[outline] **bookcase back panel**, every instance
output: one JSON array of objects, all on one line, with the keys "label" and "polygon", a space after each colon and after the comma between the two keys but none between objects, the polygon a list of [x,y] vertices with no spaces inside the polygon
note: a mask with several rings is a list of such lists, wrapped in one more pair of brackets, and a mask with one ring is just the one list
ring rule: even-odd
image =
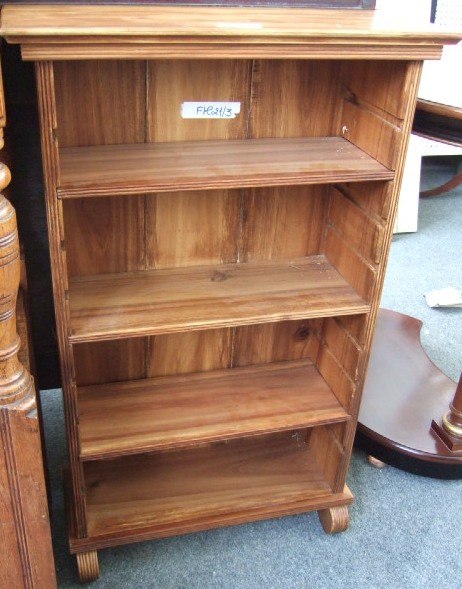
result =
[{"label": "bookcase back panel", "polygon": [[107,273],[113,273],[143,270],[146,265],[145,236],[145,212],[144,197],[137,196],[127,199],[122,197],[112,198],[78,199],[66,201],[63,206],[68,272],[70,277]]},{"label": "bookcase back panel", "polygon": [[244,191],[243,195],[242,218],[242,228],[239,249],[241,262],[306,256],[320,253],[325,216],[327,212],[329,186],[293,186],[286,187]]},{"label": "bookcase back panel", "polygon": [[[281,137],[323,136],[335,134],[342,99],[338,79],[338,64],[330,61],[291,60],[207,60],[97,61],[54,62],[54,71],[58,125],[57,134],[60,147],[171,141]],[[233,118],[182,118],[182,105],[186,102],[238,102],[241,111]],[[111,100],[105,99],[109,93]]]},{"label": "bookcase back panel", "polygon": [[307,358],[313,359],[317,349],[309,321],[288,321],[275,323],[241,327],[236,329],[233,354],[233,366],[241,366]]},{"label": "bookcase back panel", "polygon": [[113,341],[78,344],[74,346],[74,354],[78,386],[190,373],[308,358],[315,361],[319,346],[319,341],[310,321],[299,320],[221,329],[205,330],[161,335],[143,338],[122,339]]},{"label": "bookcase back panel", "polygon": [[60,62],[53,63],[58,127],[57,134],[60,147],[100,145],[112,144],[141,143],[146,140],[146,63],[142,61],[78,61]]},{"label": "bookcase back panel", "polygon": [[340,106],[340,95],[338,81],[338,64],[330,61],[296,61],[256,60],[253,65],[251,107],[249,126],[249,135],[254,138],[271,137],[294,137],[334,135]]},{"label": "bookcase back panel", "polygon": [[[192,60],[166,61],[147,61],[147,92],[146,99],[148,142],[225,139],[242,139],[247,137],[247,114],[249,99],[251,72],[251,62],[247,60]],[[240,102],[240,113],[234,118],[181,118],[181,107],[184,102]]]},{"label": "bookcase back panel", "polygon": [[147,338],[133,338],[129,340],[112,340],[87,344],[73,345],[73,351],[76,375],[76,385],[80,386],[110,382],[126,381],[134,379],[141,379],[146,377],[146,361],[149,342]]},{"label": "bookcase back panel", "polygon": [[[406,64],[328,61],[330,60],[185,60],[56,62],[54,66],[59,145],[63,147],[106,144],[276,137],[303,137],[342,134],[342,123],[350,120],[354,142],[392,168],[395,164],[403,110],[402,101],[396,98],[397,88],[406,83]],[[181,192],[120,197],[67,200],[63,203],[68,273],[72,277],[100,274],[301,257],[323,253],[366,301],[370,300],[383,240],[381,219],[388,216],[389,191],[385,189],[386,183],[349,184],[338,192],[327,185]],[[315,338],[303,322],[294,321],[235,328],[226,328],[75,346],[78,382],[84,384],[207,370],[316,356],[326,342]],[[190,119],[181,117],[184,102],[238,102],[240,112],[231,119]],[[339,398],[347,397],[345,381],[339,375]],[[355,368],[342,366],[338,373],[351,376]],[[330,362],[331,349],[319,356],[323,363]],[[354,333],[361,334],[365,326],[352,323]]]},{"label": "bookcase back panel", "polygon": [[167,193],[146,197],[146,236],[147,268],[168,268],[237,262],[238,258],[238,246],[240,226],[241,195],[238,190],[222,191],[198,191]]}]

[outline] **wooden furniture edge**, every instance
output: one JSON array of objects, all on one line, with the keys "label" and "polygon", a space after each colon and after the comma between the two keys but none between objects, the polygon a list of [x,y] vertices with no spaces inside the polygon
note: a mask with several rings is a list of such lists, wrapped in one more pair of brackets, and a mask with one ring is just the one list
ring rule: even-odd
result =
[{"label": "wooden furniture edge", "polygon": [[214,48],[216,57],[236,56],[235,44],[239,41],[241,57],[291,57],[305,57],[330,58],[340,51],[344,59],[358,57],[358,51],[366,55],[384,59],[439,59],[444,44],[456,44],[461,38],[461,34],[430,25],[424,30],[412,23],[402,23],[384,10],[366,11],[343,9],[280,7],[172,6],[63,6],[41,4],[37,5],[7,5],[2,7],[0,32],[10,43],[22,43],[23,59],[70,59],[174,57],[190,58],[193,52],[196,59]]}]

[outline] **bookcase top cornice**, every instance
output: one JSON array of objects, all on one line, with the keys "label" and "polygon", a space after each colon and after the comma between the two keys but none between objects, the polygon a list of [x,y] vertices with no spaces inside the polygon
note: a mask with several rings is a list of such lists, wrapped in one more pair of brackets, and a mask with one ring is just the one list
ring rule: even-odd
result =
[{"label": "bookcase top cornice", "polygon": [[368,57],[388,59],[424,59],[439,58],[443,45],[457,43],[462,37],[462,32],[451,32],[429,24],[423,28],[380,10],[316,9],[312,8],[262,7],[110,5],[7,5],[3,6],[1,16],[1,33],[9,42],[22,44],[24,59],[148,58],[153,57],[290,57],[343,58]]}]

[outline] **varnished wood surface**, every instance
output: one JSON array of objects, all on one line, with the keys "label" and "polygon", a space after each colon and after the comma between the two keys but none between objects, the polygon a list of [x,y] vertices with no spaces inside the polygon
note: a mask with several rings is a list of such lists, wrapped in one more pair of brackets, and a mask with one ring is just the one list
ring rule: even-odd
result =
[{"label": "varnished wood surface", "polygon": [[369,307],[322,255],[283,261],[217,265],[213,267],[193,267],[125,274],[91,276],[72,280],[70,286],[71,341],[78,342],[197,329],[272,322],[277,321],[368,312]]},{"label": "varnished wood surface", "polygon": [[450,452],[447,447],[431,429],[432,419],[439,420],[447,410],[456,390],[456,384],[436,367],[423,349],[420,339],[421,321],[407,315],[384,309],[380,309],[371,353],[371,357],[359,416],[358,431],[361,435],[359,444],[365,446],[368,439],[381,451],[377,457],[408,470],[442,478],[460,478],[462,471],[462,452]]},{"label": "varnished wood surface", "polygon": [[92,546],[99,547],[164,536],[213,527],[325,507],[334,504],[349,504],[353,498],[346,487],[341,494],[333,494],[302,435],[295,433],[283,433],[213,444],[203,448],[125,457],[109,461],[88,462],[85,466],[88,518],[90,534],[89,539],[71,539],[71,550],[77,550]]},{"label": "varnished wood surface", "polygon": [[179,447],[195,443],[273,432],[347,420],[349,417],[310,361],[280,363],[187,375],[101,385],[80,389],[78,398],[81,448],[81,457],[86,460],[141,452],[152,449]]},{"label": "varnished wood surface", "polygon": [[324,39],[336,40],[409,39],[415,43],[432,41],[439,42],[458,38],[457,34],[435,26],[423,27],[421,22],[416,23],[403,15],[398,21],[395,14],[385,8],[373,12],[344,10],[304,9],[281,7],[249,7],[133,6],[47,6],[7,6],[2,11],[2,29],[5,36],[28,36],[53,35],[61,37],[74,36],[124,37],[137,35],[156,35],[160,37],[231,37],[235,40],[243,37],[258,38],[299,38],[314,37],[319,43]]},{"label": "varnished wood surface", "polygon": [[335,137],[315,138],[265,139],[222,141],[175,142],[156,144],[137,144],[118,146],[98,146],[83,148],[64,148],[60,150],[61,183],[57,193],[62,197],[112,195],[184,190],[300,184],[307,184],[361,180],[391,180],[394,173],[344,139]]},{"label": "varnished wood surface", "polygon": [[[71,457],[71,547],[82,552],[110,545],[306,510],[338,508],[352,500],[344,486],[392,227],[422,59],[439,57],[443,42],[455,43],[459,35],[397,23],[396,16],[355,12],[236,8],[59,6],[44,9],[12,7],[3,13],[2,27],[9,41],[21,42],[24,59],[55,60],[37,65],[52,258]],[[260,369],[252,365],[309,357],[331,394],[303,398],[304,383],[288,376],[289,394],[270,389],[269,366]],[[225,125],[215,121],[183,121],[178,106],[186,100],[232,100],[242,102],[242,116]],[[111,460],[81,460],[85,448],[85,410],[77,420],[78,384],[104,383],[84,390],[80,409],[89,408],[93,425],[88,432],[107,448],[86,457],[117,456]],[[273,428],[297,428],[299,408],[312,429],[261,435]],[[143,410],[148,399],[165,430],[159,433]],[[117,409],[106,416],[96,402],[99,394]],[[251,375],[237,392],[232,382],[241,369]],[[150,391],[130,379],[155,377]],[[217,369],[223,372],[187,377],[178,373]],[[149,454],[117,455],[153,449],[157,443],[165,451]],[[338,421],[330,407],[335,398],[344,415]],[[124,411],[137,425],[124,431]],[[184,383],[177,389],[161,390],[161,383]],[[233,423],[246,439],[231,439]],[[114,369],[106,359],[98,372],[99,359],[110,353]],[[237,398],[246,397],[246,408],[232,406]],[[175,397],[188,411],[175,413]],[[110,431],[112,414],[121,436]],[[111,386],[104,382],[122,379],[122,384]],[[230,366],[239,369],[226,381]]]},{"label": "varnished wood surface", "polygon": [[5,6],[2,12],[1,31],[10,43],[22,43],[23,59],[44,60],[118,58],[128,57],[140,59],[153,57],[175,58],[206,57],[251,57],[338,58],[343,59],[363,57],[382,59],[436,59],[441,57],[443,43],[456,43],[461,35],[430,25],[424,29],[409,19],[397,18],[384,3],[378,11],[312,9],[277,7],[130,6]]}]

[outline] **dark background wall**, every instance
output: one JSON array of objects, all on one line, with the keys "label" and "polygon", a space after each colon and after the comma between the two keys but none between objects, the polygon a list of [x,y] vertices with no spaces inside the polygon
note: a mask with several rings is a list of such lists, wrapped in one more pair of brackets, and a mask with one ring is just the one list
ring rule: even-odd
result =
[{"label": "dark background wall", "polygon": [[19,46],[3,43],[1,49],[7,120],[5,132],[5,149],[12,176],[7,196],[16,208],[20,238],[25,256],[28,284],[28,300],[30,312],[32,338],[36,365],[36,376],[38,387],[42,389],[60,387],[60,379],[52,294],[50,263],[48,251],[48,241],[41,166],[40,141],[35,84],[34,64],[21,61]]}]

